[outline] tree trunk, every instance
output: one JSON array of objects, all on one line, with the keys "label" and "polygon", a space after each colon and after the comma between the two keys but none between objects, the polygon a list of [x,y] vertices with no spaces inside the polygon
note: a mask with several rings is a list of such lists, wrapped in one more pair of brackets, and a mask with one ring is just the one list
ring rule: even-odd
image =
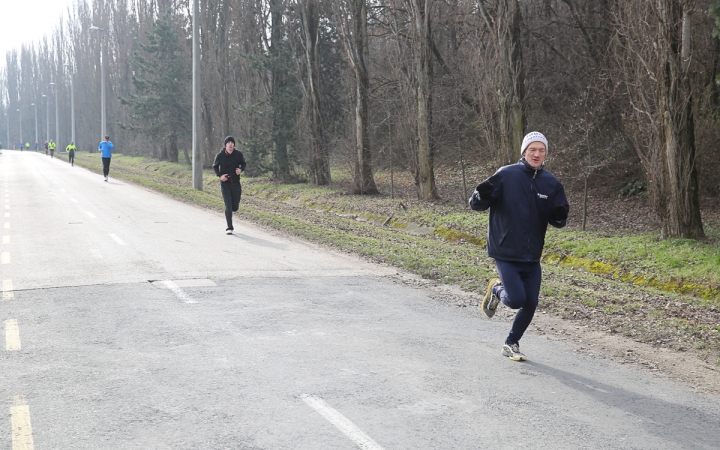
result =
[{"label": "tree trunk", "polygon": [[659,41],[662,69],[658,78],[659,120],[661,122],[659,143],[663,151],[664,165],[662,198],[660,216],[663,223],[662,230],[663,237],[703,238],[704,234],[700,212],[692,104],[693,98],[689,72],[690,66],[690,52],[692,0],[657,0],[657,10],[659,17]]},{"label": "tree trunk", "polygon": [[229,61],[228,26],[229,14],[228,14],[230,0],[219,0],[219,9],[217,17],[218,22],[217,27],[217,40],[219,44],[215,50],[217,54],[217,60],[219,63],[216,68],[220,79],[221,98],[221,108],[223,128],[221,137],[223,140],[225,136],[233,134],[230,125],[231,114],[230,107],[230,90]]},{"label": "tree trunk", "polygon": [[416,182],[418,189],[418,198],[425,200],[439,199],[435,183],[433,153],[434,147],[431,136],[432,124],[432,78],[431,27],[430,16],[433,0],[407,0],[411,15],[413,62],[413,68],[415,79],[415,87],[417,114],[417,163]]},{"label": "tree trunk", "polygon": [[497,95],[498,99],[500,125],[499,129],[500,147],[497,153],[498,162],[500,166],[511,164],[517,161],[526,126],[525,108],[524,69],[520,38],[522,21],[518,0],[497,0],[494,15],[490,15],[481,2],[478,3],[479,9],[492,35],[496,58]]},{"label": "tree trunk", "polygon": [[173,136],[170,140],[168,155],[168,161],[170,162],[174,162],[174,163],[178,162],[178,149],[177,140],[175,136]]},{"label": "tree trunk", "polygon": [[290,168],[287,149],[288,139],[288,127],[285,110],[283,103],[283,89],[285,82],[285,71],[280,62],[280,50],[283,39],[283,28],[284,0],[270,0],[271,18],[271,41],[269,50],[271,58],[271,92],[273,131],[272,137],[274,145],[273,162],[273,178],[284,183],[290,182]]},{"label": "tree trunk", "polygon": [[[346,5],[350,11],[341,12],[341,31],[343,35],[343,41],[349,61],[355,75],[356,87],[356,107],[355,111],[356,139],[356,154],[354,181],[355,187],[354,194],[378,194],[379,192],[375,183],[372,167],[372,159],[369,135],[368,97],[369,93],[369,77],[366,63],[368,57],[367,17],[366,0],[347,0]],[[349,12],[351,17],[349,23],[345,22],[344,17]]]},{"label": "tree trunk", "polygon": [[320,82],[320,75],[318,45],[319,35],[319,16],[317,8],[317,0],[303,0],[301,7],[301,14],[305,37],[305,47],[307,63],[307,112],[309,116],[310,136],[310,173],[313,183],[320,185],[328,185],[330,181],[329,163],[325,149],[320,109],[320,96],[319,92]]}]

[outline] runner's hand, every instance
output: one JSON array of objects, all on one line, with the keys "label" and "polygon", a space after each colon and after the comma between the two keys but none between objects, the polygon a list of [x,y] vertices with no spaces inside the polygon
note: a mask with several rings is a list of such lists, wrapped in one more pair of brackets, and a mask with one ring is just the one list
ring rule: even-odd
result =
[{"label": "runner's hand", "polygon": [[228,178],[229,177],[225,174],[221,175],[220,179],[222,182],[226,182]]},{"label": "runner's hand", "polygon": [[242,172],[243,171],[239,168],[236,168],[236,175],[240,175]]},{"label": "runner's hand", "polygon": [[487,180],[477,185],[476,189],[481,199],[485,200],[489,200],[491,195],[493,191],[494,185],[488,180]]},{"label": "runner's hand", "polygon": [[557,221],[561,221],[567,219],[568,215],[568,208],[565,206],[561,205],[557,205],[552,207],[551,212],[551,218]]}]

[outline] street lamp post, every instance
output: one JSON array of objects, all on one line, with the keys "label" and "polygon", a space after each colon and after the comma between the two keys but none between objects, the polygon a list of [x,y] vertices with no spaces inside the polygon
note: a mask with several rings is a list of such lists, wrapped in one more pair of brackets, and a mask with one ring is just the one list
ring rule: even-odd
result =
[{"label": "street lamp post", "polygon": [[105,74],[103,58],[104,48],[104,37],[105,29],[92,25],[89,30],[101,31],[101,49],[100,54],[101,76],[101,142],[106,135],[106,115],[105,92]]},{"label": "street lamp post", "polygon": [[22,128],[22,120],[21,111],[20,109],[16,109],[16,110],[19,114],[18,113],[19,119],[19,127],[20,135],[21,151],[22,149],[22,145],[24,145],[23,139]]},{"label": "street lamp post", "polygon": [[70,75],[71,97],[71,142],[75,143],[75,119],[74,96],[74,68],[72,64],[66,64],[64,65],[70,67]]},{"label": "street lamp post", "polygon": [[5,113],[6,119],[7,137],[6,143],[8,150],[10,147],[10,125],[9,127],[10,118],[9,111],[6,110]]},{"label": "street lamp post", "polygon": [[42,93],[42,97],[46,99],[46,142],[49,142],[50,138],[49,137],[49,99],[48,95]]},{"label": "street lamp post", "polygon": [[[35,143],[37,146],[38,142],[38,135],[37,116],[37,104],[33,103],[30,105],[34,107],[35,119]],[[37,151],[37,148],[34,149]]]},{"label": "street lamp post", "polygon": [[55,132],[56,130],[54,142],[58,143],[59,141],[59,111],[57,97],[58,90],[55,83],[54,82],[50,82],[51,89],[54,91],[55,113],[56,113],[55,122]]},{"label": "street lamp post", "polygon": [[192,21],[193,49],[192,65],[193,81],[193,104],[192,127],[192,167],[193,187],[198,190],[202,190],[203,185],[202,180],[202,163],[201,140],[202,139],[201,114],[200,53],[199,36],[199,0],[194,0]]}]

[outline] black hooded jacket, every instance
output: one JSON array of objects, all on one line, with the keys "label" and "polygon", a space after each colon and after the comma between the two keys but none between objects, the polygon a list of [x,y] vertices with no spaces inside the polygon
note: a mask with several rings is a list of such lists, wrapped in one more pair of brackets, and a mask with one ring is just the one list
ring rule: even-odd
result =
[{"label": "black hooded jacket", "polygon": [[225,174],[229,176],[229,181],[233,184],[238,184],[240,181],[240,177],[236,173],[236,169],[239,168],[244,171],[246,167],[246,162],[242,153],[236,148],[229,156],[223,148],[216,156],[212,166],[217,176],[219,177]]},{"label": "black hooded jacket", "polygon": [[471,208],[477,211],[490,210],[487,244],[488,256],[500,260],[518,262],[540,262],[543,246],[548,223],[559,229],[566,225],[566,220],[554,220],[551,216],[551,211],[554,206],[562,206],[569,210],[569,205],[562,185],[555,176],[543,168],[533,169],[523,158],[516,164],[504,166],[488,179],[494,185],[489,200],[482,200],[476,190],[469,200]]}]

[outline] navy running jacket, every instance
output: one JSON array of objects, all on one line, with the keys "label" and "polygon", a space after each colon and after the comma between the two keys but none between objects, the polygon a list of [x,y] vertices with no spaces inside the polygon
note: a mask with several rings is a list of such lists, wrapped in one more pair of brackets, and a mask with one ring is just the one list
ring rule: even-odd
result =
[{"label": "navy running jacket", "polygon": [[548,223],[559,229],[566,225],[566,220],[558,221],[552,219],[550,213],[553,206],[563,206],[569,210],[569,205],[562,185],[554,175],[543,168],[533,169],[523,158],[516,164],[504,166],[488,179],[494,186],[489,200],[482,200],[476,190],[469,200],[471,208],[477,211],[490,210],[487,245],[488,256],[499,260],[521,262],[540,262],[543,246]]}]

